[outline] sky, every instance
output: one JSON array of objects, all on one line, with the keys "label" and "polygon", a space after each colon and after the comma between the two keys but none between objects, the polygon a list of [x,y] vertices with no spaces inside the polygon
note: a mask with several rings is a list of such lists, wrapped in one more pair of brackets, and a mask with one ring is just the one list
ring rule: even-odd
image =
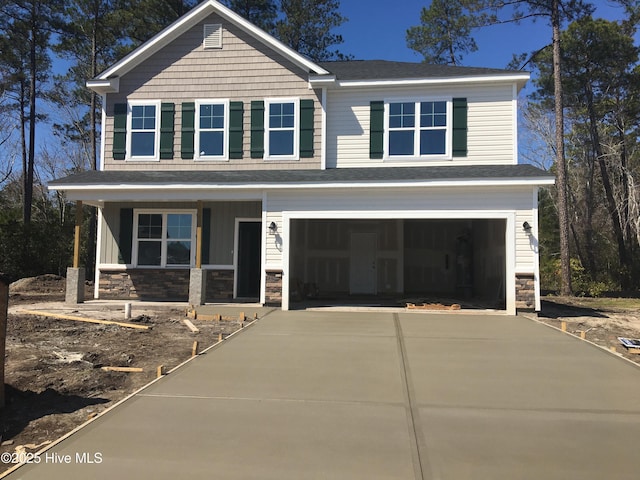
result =
[{"label": "sky", "polygon": [[[345,41],[339,48],[341,52],[352,55],[357,59],[378,59],[413,62],[418,62],[423,59],[415,52],[406,46],[406,31],[409,27],[419,25],[421,9],[429,4],[429,0],[341,0],[341,14],[349,19],[339,30]],[[473,34],[479,50],[463,58],[463,65],[493,68],[506,68],[514,53],[528,53],[536,50],[551,42],[551,28],[545,20],[534,23],[528,20],[518,25],[511,24],[487,27],[478,30]],[[596,0],[591,2],[598,7],[594,16],[610,20],[622,18],[625,10],[606,0]]]}]

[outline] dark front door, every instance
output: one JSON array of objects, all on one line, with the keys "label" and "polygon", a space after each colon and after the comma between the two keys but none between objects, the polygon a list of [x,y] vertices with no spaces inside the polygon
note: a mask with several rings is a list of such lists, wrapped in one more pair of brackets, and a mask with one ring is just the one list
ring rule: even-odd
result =
[{"label": "dark front door", "polygon": [[238,239],[237,286],[237,297],[259,297],[260,291],[261,249],[261,222],[239,222]]}]

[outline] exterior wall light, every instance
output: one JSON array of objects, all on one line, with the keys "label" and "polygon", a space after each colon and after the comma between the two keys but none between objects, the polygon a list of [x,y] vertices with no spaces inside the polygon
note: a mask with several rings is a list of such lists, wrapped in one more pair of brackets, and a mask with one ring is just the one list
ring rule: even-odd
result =
[{"label": "exterior wall light", "polygon": [[276,223],[272,221],[269,225],[268,229],[270,234],[275,234],[277,231],[277,227]]},{"label": "exterior wall light", "polygon": [[529,222],[525,221],[522,226],[522,227],[526,234],[530,235],[532,232],[532,228]]}]

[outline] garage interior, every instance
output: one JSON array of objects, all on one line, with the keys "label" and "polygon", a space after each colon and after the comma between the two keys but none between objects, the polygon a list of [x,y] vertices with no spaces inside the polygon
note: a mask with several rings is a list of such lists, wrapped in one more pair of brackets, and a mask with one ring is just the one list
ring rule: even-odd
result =
[{"label": "garage interior", "polygon": [[408,303],[440,303],[444,305],[459,304],[466,309],[505,309],[505,243],[506,221],[502,219],[367,219],[339,220],[297,219],[291,221],[290,283],[289,287],[291,308],[308,308],[314,306],[404,306]]}]

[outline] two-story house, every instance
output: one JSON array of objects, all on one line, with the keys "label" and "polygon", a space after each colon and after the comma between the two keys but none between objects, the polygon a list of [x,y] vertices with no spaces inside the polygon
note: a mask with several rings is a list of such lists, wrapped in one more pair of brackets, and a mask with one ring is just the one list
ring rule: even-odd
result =
[{"label": "two-story house", "polygon": [[514,312],[516,307],[539,308],[537,188],[554,183],[551,175],[517,161],[517,96],[530,75],[515,71],[379,61],[314,62],[299,54],[216,1],[207,0],[87,84],[103,96],[101,165],[99,171],[88,171],[54,181],[49,187],[66,191],[70,198],[99,208],[95,293],[96,298],[171,298],[196,303],[250,299],[291,308],[302,300],[319,299],[339,303],[351,298],[446,299]]}]

